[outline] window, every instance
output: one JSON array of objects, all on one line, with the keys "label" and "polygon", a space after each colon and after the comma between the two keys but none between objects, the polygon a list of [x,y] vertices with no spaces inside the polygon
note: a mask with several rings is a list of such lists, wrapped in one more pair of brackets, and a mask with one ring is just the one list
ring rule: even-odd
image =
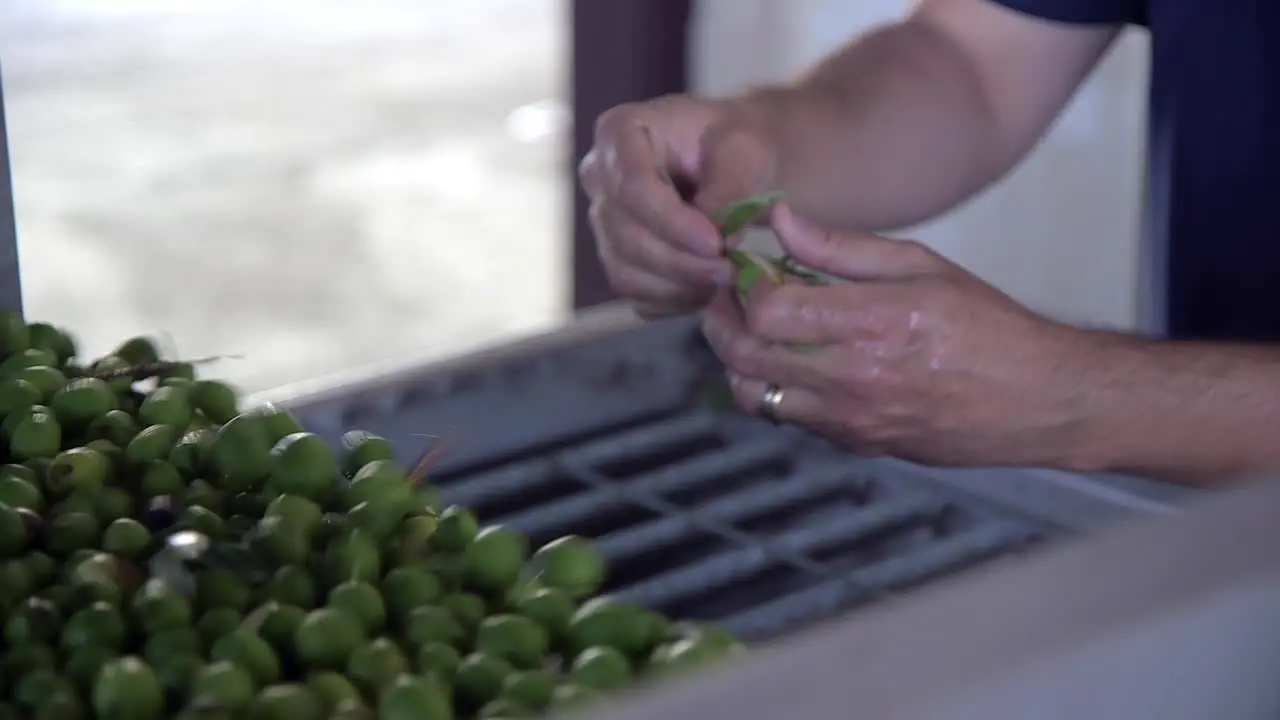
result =
[{"label": "window", "polygon": [[569,315],[569,185],[566,178],[568,13],[562,0],[372,0],[355,4],[341,0],[149,0],[6,0],[0,8],[0,39],[25,302],[28,317],[66,325],[77,333],[87,354],[100,354],[130,334],[157,334],[179,358],[232,355],[212,370],[251,391],[393,360],[442,357],[549,326]]}]

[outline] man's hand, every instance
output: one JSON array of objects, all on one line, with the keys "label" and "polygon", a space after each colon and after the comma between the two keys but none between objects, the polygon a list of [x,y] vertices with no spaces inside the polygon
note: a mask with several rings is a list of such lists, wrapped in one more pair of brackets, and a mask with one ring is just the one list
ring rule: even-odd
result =
[{"label": "man's hand", "polygon": [[[614,290],[631,302],[642,317],[655,318],[694,312],[705,306],[718,286],[731,282],[731,266],[723,256],[724,243],[708,214],[740,197],[771,188],[775,169],[775,151],[748,109],[739,103],[704,101],[686,96],[672,96],[649,102],[620,106],[603,114],[597,123],[595,145],[578,168],[582,184],[591,202],[589,216],[601,258]],[[687,191],[688,201],[681,197],[681,190]]]},{"label": "man's hand", "polygon": [[[745,316],[724,292],[706,314],[705,329],[708,339],[728,367],[737,402],[749,412],[758,412],[768,385],[784,391],[776,413],[781,420],[802,425],[864,454],[886,454],[942,465],[1037,464],[1070,465],[1081,414],[1080,391],[1060,369],[1069,356],[1077,331],[1039,317],[991,286],[921,244],[866,235],[831,233],[799,218],[784,203],[775,208],[770,219],[784,247],[798,264],[849,280],[825,286],[786,285],[760,290],[749,299]],[[785,346],[797,343],[821,347],[797,351]]]}]

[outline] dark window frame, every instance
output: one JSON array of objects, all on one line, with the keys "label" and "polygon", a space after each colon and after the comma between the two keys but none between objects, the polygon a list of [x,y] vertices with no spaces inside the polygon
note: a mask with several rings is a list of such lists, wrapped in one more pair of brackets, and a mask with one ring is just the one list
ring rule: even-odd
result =
[{"label": "dark window frame", "polygon": [[574,131],[571,177],[573,185],[573,307],[577,311],[615,298],[597,256],[587,219],[587,202],[576,180],[576,166],[591,147],[596,116],[615,105],[686,91],[688,72],[687,36],[692,0],[572,0],[572,84],[571,97]]},{"label": "dark window frame", "polygon": [[22,312],[22,302],[20,266],[18,260],[15,211],[3,89],[3,70],[0,66],[0,309]]}]

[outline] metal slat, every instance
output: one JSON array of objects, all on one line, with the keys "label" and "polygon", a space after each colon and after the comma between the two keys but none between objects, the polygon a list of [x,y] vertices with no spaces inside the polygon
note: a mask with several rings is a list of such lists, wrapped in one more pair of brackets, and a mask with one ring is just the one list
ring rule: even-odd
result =
[{"label": "metal slat", "polygon": [[1025,537],[1009,527],[987,526],[936,542],[910,554],[885,560],[755,607],[723,620],[726,629],[741,636],[755,639],[772,637],[782,632],[941,573],[957,570],[976,562],[1007,550]]},{"label": "metal slat", "polygon": [[725,586],[766,570],[779,562],[778,556],[770,551],[771,547],[802,554],[838,543],[850,543],[934,514],[942,506],[933,502],[917,498],[903,498],[868,507],[857,512],[833,516],[778,535],[758,545],[740,548],[669,572],[620,591],[616,595],[623,599],[643,605],[662,606]]},{"label": "metal slat", "polygon": [[[708,473],[723,473],[725,467],[748,469],[779,456],[779,447],[769,445],[735,446],[736,447],[703,455],[681,464],[620,484],[601,483],[597,489],[538,506],[505,518],[504,523],[529,534],[544,534],[554,527],[580,522],[591,516],[629,504],[649,505],[643,497],[637,497],[637,490],[657,497],[695,482],[701,482]],[[618,442],[617,448],[660,447],[673,438],[688,437],[682,433],[695,422],[662,426],[630,434]],[[588,448],[589,452],[566,453],[566,467],[574,467],[569,458],[576,460],[585,457],[599,461],[606,461],[612,458],[613,444],[600,442]]]},{"label": "metal slat", "polygon": [[714,416],[703,414],[693,414],[682,416],[660,423],[650,425],[618,435],[584,444],[560,454],[561,458],[566,464],[594,469],[607,463],[644,458],[698,438],[712,436],[718,427]]},{"label": "metal slat", "polygon": [[565,478],[556,464],[548,459],[541,458],[507,466],[496,470],[455,480],[441,488],[441,496],[447,503],[472,508],[497,500],[528,493],[543,486],[558,482],[575,482]]},{"label": "metal slat", "polygon": [[502,519],[502,523],[528,535],[543,536],[563,527],[570,527],[582,523],[595,516],[617,511],[632,505],[639,507],[619,489],[602,488],[575,495],[511,515]]},{"label": "metal slat", "polygon": [[845,472],[831,471],[822,475],[791,478],[781,484],[754,487],[692,507],[688,512],[667,516],[641,525],[611,533],[598,539],[597,546],[613,562],[624,563],[630,558],[653,549],[671,546],[681,539],[699,532],[706,532],[708,524],[717,523],[731,524],[769,512],[796,505],[851,484]]},{"label": "metal slat", "polygon": [[790,451],[784,443],[764,441],[759,443],[741,444],[704,453],[646,474],[630,478],[620,485],[654,498],[663,498],[713,482],[724,482],[726,490],[732,489],[733,476],[749,473],[772,464],[780,464],[786,460]]}]

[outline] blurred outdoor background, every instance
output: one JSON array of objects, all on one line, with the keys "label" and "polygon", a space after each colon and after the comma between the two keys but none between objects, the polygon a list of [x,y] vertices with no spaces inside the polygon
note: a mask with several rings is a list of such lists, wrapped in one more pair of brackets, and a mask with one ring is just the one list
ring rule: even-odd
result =
[{"label": "blurred outdoor background", "polygon": [[439,357],[548,326],[567,315],[567,244],[567,4],[558,0],[366,0],[354,5],[344,0],[5,0],[0,3],[0,44],[27,315],[73,327],[90,350],[101,352],[131,333],[166,333],[182,357],[239,353],[216,368],[249,391],[405,356]]},{"label": "blurred outdoor background", "polygon": [[[589,146],[594,116],[613,104],[685,90],[712,95],[731,94],[758,83],[784,81],[868,28],[902,17],[911,0],[467,0],[0,0],[0,45],[27,316],[69,325],[95,354],[131,333],[164,334],[179,357],[241,354],[211,370],[253,391],[390,361],[442,358],[568,322],[575,307],[610,299],[585,223],[572,167]],[[1142,273],[1153,254],[1139,242],[1148,39],[1136,30],[1125,35],[1028,161],[993,189],[936,221],[900,232],[920,239],[1035,308],[1074,321],[1122,327],[1143,323]]]}]

